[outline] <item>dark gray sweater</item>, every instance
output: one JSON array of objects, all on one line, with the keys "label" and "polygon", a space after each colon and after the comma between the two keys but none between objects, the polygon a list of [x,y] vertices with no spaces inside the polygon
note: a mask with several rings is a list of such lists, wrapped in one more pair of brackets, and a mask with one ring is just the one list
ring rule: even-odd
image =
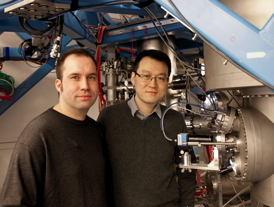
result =
[{"label": "dark gray sweater", "polygon": [[[166,140],[160,128],[160,119],[155,112],[147,120],[140,120],[137,116],[133,117],[126,101],[119,104],[107,107],[99,114],[98,122],[102,124],[104,132],[109,155],[113,182],[113,191],[115,206],[120,207],[158,207],[163,206],[167,207],[176,206],[194,206],[194,196],[196,188],[196,179],[195,171],[190,172],[181,173],[180,168],[177,172],[178,178],[178,183],[176,180],[175,162],[179,163],[177,143]],[[165,116],[164,122],[165,130],[168,137],[175,139],[178,133],[186,132],[186,126],[182,115],[178,112],[170,109]],[[193,156],[193,162],[196,158]],[[161,106],[162,110],[165,106]]]},{"label": "dark gray sweater", "polygon": [[52,109],[49,109],[29,123],[19,138],[18,142],[15,146],[4,185],[0,197],[0,207],[11,206],[15,207],[24,206],[55,207],[106,207],[105,168],[105,161],[102,148],[102,132],[99,124],[87,116],[84,121],[72,119]]}]

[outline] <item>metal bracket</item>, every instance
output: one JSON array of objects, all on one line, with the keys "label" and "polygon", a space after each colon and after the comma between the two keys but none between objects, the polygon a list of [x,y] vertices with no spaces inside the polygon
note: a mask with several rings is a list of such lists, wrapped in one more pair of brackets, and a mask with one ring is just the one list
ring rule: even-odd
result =
[{"label": "metal bracket", "polygon": [[50,2],[52,1],[42,0],[25,0],[21,2],[20,2],[9,7],[5,8],[4,12],[10,14],[19,16],[27,18],[31,20],[35,20],[43,18],[48,16],[49,15],[55,15],[61,12],[63,13],[64,12],[69,10],[70,8],[70,4],[56,3]]}]

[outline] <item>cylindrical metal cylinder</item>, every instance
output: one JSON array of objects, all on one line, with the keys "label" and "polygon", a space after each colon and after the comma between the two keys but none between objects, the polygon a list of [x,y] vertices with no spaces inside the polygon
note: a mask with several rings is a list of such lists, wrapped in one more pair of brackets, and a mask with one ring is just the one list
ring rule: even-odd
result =
[{"label": "cylindrical metal cylinder", "polygon": [[107,98],[107,105],[112,105],[114,104],[117,97],[116,96],[116,92],[117,78],[117,74],[116,76],[115,72],[113,68],[110,68],[107,72],[105,78],[106,76],[107,92],[106,96]]},{"label": "cylindrical metal cylinder", "polygon": [[187,166],[191,165],[191,155],[187,152],[185,152],[183,156],[183,165]]}]

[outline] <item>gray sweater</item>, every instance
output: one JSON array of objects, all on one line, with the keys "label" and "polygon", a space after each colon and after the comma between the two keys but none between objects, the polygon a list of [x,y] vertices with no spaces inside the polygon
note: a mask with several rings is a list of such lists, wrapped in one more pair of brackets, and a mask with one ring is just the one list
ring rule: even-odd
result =
[{"label": "gray sweater", "polygon": [[49,109],[29,123],[19,138],[13,152],[5,182],[0,197],[0,207],[11,206],[15,207],[24,206],[55,207],[106,207],[105,166],[105,161],[102,146],[102,132],[99,124],[87,116],[84,121],[75,120],[59,113],[53,109]]},{"label": "gray sweater", "polygon": [[[98,122],[101,123],[105,134],[106,143],[108,150],[113,183],[113,191],[115,206],[120,207],[156,207],[163,206],[167,207],[180,206],[194,206],[194,196],[196,188],[196,171],[181,173],[180,169],[175,170],[175,163],[180,163],[179,150],[175,142],[171,142],[166,139],[160,129],[160,119],[155,112],[145,120],[141,120],[137,117],[132,115],[126,100],[123,102],[103,109],[98,118]],[[178,133],[186,132],[186,126],[182,115],[178,112],[170,109],[165,116],[164,123],[166,133],[168,137],[175,139]],[[192,162],[196,159],[192,150]],[[178,182],[176,182],[176,174],[178,177]],[[162,110],[165,106],[161,106]]]}]

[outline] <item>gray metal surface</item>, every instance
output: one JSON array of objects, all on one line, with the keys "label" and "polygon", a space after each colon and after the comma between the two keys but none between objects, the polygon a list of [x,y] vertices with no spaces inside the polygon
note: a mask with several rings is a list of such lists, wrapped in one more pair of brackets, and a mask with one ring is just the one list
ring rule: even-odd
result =
[{"label": "gray metal surface", "polygon": [[[254,183],[253,182],[253,187],[251,193],[254,197],[257,200],[265,204],[265,205],[272,206],[270,207],[274,206],[274,188],[273,190],[274,182],[274,175],[273,175],[268,178],[260,182]],[[271,166],[271,163],[270,164]]]},{"label": "gray metal surface", "polygon": [[241,175],[241,180],[248,182],[258,182],[263,180],[271,176],[274,172],[274,165],[269,163],[269,158],[274,156],[274,141],[273,137],[274,131],[274,125],[268,118],[255,108],[251,107],[244,107],[238,110],[238,111],[242,126],[239,133],[239,142],[238,146],[241,151],[235,156],[235,160],[239,168]]}]

